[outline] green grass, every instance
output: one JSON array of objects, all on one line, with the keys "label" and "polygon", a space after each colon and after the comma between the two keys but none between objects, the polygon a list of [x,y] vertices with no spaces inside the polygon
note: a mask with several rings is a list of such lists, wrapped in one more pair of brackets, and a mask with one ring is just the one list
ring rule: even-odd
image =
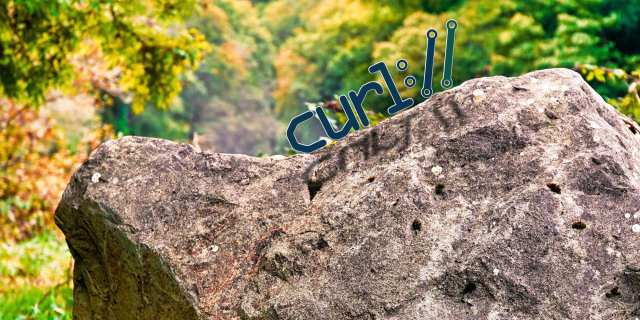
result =
[{"label": "green grass", "polygon": [[47,231],[31,239],[19,242],[9,241],[0,243],[0,320],[11,319],[71,319],[71,312],[73,305],[73,294],[71,284],[72,261],[68,248],[59,231]]},{"label": "green grass", "polygon": [[26,287],[18,289],[12,289],[5,293],[0,298],[0,319],[17,319],[21,320],[32,319],[52,319],[71,319],[73,303],[73,293],[71,288],[66,286],[48,288]]}]

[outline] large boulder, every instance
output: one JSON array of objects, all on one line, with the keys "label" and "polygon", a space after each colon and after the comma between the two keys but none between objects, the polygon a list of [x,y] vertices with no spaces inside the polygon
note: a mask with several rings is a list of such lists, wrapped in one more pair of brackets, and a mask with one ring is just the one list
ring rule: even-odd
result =
[{"label": "large boulder", "polygon": [[54,218],[64,233],[74,258],[74,317],[81,319],[610,319],[631,319],[640,316],[640,148],[638,127],[603,101],[577,73],[560,68],[533,72],[517,78],[494,77],[470,80],[390,119],[311,154],[268,158],[198,152],[189,145],[133,136],[107,142],[97,149],[73,176]]}]

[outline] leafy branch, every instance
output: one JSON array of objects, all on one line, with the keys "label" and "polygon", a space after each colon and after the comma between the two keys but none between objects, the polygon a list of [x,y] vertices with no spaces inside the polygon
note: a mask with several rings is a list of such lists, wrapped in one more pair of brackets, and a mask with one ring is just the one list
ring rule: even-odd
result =
[{"label": "leafy branch", "polygon": [[591,65],[578,65],[573,68],[573,70],[581,72],[587,81],[591,81],[595,80],[602,83],[615,83],[619,81],[623,82],[627,87],[627,92],[624,96],[612,98],[605,97],[606,101],[622,113],[628,116],[637,122],[640,122],[640,98],[639,94],[640,88],[640,69],[630,72],[620,69],[614,69]]}]

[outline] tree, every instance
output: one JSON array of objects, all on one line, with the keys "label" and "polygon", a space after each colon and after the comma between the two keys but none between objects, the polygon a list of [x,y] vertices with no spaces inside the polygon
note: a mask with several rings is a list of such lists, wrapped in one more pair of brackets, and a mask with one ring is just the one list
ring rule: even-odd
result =
[{"label": "tree", "polygon": [[[118,84],[124,92],[132,94],[132,108],[137,113],[142,112],[148,100],[157,108],[165,109],[181,89],[180,74],[189,69],[195,69],[210,46],[200,33],[193,29],[187,30],[182,19],[191,15],[197,3],[193,0],[127,1],[72,0],[0,0],[0,94],[21,103],[27,103],[36,107],[44,102],[44,95],[52,88],[73,89],[73,80],[84,71],[78,60],[88,59],[103,65],[106,70],[118,70]],[[91,56],[98,50],[99,57]]]},{"label": "tree", "polygon": [[[591,0],[587,1],[571,0],[556,2],[537,0],[422,1],[402,0],[375,2],[360,0],[330,1],[319,2],[306,0],[307,10],[303,11],[298,26],[275,29],[291,35],[280,48],[275,63],[279,83],[274,93],[277,111],[289,118],[303,110],[305,101],[327,101],[337,94],[344,94],[371,80],[379,80],[367,72],[367,67],[379,61],[386,61],[398,85],[408,74],[416,77],[420,88],[425,56],[426,31],[434,27],[439,33],[436,45],[434,80],[434,88],[438,88],[442,72],[446,34],[445,22],[452,18],[459,22],[456,34],[453,74],[454,86],[474,77],[499,75],[517,76],[530,71],[554,67],[572,68],[577,65],[598,65],[612,69],[637,70],[640,59],[640,42],[636,41],[640,34],[640,1]],[[615,97],[627,94],[622,86],[599,85],[592,83],[600,94]],[[367,105],[376,112],[382,112],[389,104],[387,97],[367,96]],[[422,101],[417,88],[410,89],[397,85],[404,96]],[[400,57],[409,61],[409,69],[401,73],[393,67]],[[266,5],[265,12],[272,6],[283,7],[287,0],[275,0]]]}]

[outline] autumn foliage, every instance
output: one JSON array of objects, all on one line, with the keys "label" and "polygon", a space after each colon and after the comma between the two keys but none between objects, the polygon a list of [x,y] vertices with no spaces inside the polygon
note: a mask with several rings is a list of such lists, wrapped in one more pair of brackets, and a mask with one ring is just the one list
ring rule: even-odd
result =
[{"label": "autumn foliage", "polygon": [[[65,147],[69,144],[65,139],[63,128],[56,126],[56,120],[49,116],[38,115],[38,110],[27,105],[20,105],[9,99],[0,99],[0,235],[2,242],[11,239],[19,240],[30,238],[36,233],[53,226],[53,212],[72,173],[80,165],[90,152],[106,139],[113,135],[108,126],[100,127],[83,138],[80,145],[74,147],[76,153]],[[95,108],[90,104],[87,108]]]}]

